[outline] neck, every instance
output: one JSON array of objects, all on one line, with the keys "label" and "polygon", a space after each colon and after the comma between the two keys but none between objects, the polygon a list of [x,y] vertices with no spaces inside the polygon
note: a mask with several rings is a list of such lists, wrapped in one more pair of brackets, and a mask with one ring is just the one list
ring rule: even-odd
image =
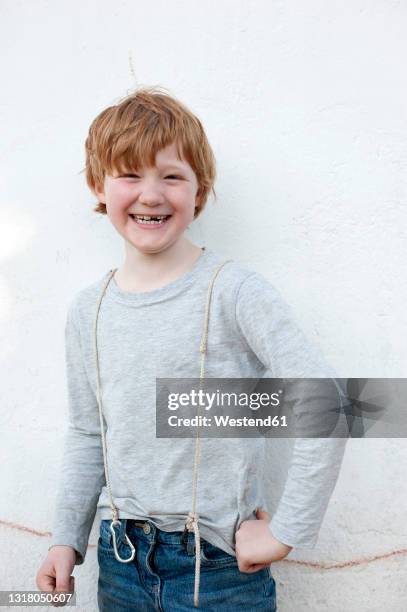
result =
[{"label": "neck", "polygon": [[177,279],[190,269],[202,254],[202,249],[183,236],[166,249],[157,253],[144,253],[125,241],[125,261],[115,274],[116,283],[122,290],[138,292],[156,289]]}]

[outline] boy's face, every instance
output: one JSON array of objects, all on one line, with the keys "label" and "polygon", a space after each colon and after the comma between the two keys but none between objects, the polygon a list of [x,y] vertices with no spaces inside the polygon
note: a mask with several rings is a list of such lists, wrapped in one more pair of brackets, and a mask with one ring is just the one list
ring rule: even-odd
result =
[{"label": "boy's face", "polygon": [[[176,242],[193,220],[195,208],[198,202],[196,196],[199,186],[195,173],[186,161],[178,159],[175,143],[157,152],[156,165],[152,168],[139,168],[130,174],[122,174],[115,172],[112,176],[106,175],[102,192],[95,190],[100,202],[105,203],[107,215],[114,226],[127,242],[144,253],[156,253],[164,250]],[[147,223],[134,215],[145,215],[150,217],[165,215],[166,219],[158,220],[152,219]]]}]

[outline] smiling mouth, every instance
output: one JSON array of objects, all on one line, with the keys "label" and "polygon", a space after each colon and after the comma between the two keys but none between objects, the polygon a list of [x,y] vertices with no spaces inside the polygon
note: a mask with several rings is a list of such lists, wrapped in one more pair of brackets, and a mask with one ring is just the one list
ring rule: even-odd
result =
[{"label": "smiling mouth", "polygon": [[167,221],[172,215],[159,215],[155,216],[147,215],[139,215],[131,214],[129,215],[137,224],[146,225],[161,225]]}]

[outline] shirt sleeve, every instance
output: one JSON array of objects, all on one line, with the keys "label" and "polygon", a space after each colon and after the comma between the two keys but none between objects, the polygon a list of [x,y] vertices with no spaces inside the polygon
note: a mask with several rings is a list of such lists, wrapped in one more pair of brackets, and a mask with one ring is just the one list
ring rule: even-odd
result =
[{"label": "shirt sleeve", "polygon": [[79,328],[76,321],[74,301],[69,308],[65,328],[65,353],[69,418],[64,440],[61,475],[58,487],[52,537],[50,547],[57,545],[68,545],[76,550],[76,565],[82,564],[85,559],[89,536],[93,523],[101,490],[105,482],[104,467],[97,399],[90,385],[83,361]]},{"label": "shirt sleeve", "polygon": [[[307,338],[296,322],[291,309],[273,285],[259,273],[253,272],[240,285],[236,301],[236,322],[246,341],[257,357],[270,372],[272,378],[331,378],[338,393],[340,405],[343,406],[343,392],[333,377],[334,371],[324,360],[319,350]],[[307,548],[315,547],[322,522],[339,474],[346,443],[346,435],[336,438],[295,438],[287,477],[281,498],[269,526],[274,537],[281,542],[292,547]]]}]

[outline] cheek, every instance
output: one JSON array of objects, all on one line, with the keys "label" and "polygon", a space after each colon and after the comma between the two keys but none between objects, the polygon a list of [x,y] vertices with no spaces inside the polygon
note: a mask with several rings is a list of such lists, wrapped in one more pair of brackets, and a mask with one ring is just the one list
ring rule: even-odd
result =
[{"label": "cheek", "polygon": [[111,223],[117,227],[124,225],[128,219],[128,214],[127,216],[126,208],[117,202],[112,203],[107,204],[107,215],[110,219]]},{"label": "cheek", "polygon": [[110,193],[106,199],[107,203],[107,209],[111,216],[117,217],[122,216],[126,212],[128,207],[131,203],[131,199],[129,199],[129,194],[123,190],[118,190],[118,189],[111,193]]},{"label": "cheek", "polygon": [[182,225],[183,227],[187,227],[193,219],[194,215],[194,205],[193,207],[189,201],[188,205],[183,206],[176,209],[176,215],[175,217],[177,221],[178,225]]},{"label": "cheek", "polygon": [[129,189],[128,185],[124,184],[117,183],[110,186],[106,194],[109,202],[119,205],[123,203],[127,202],[133,198],[134,200],[135,194],[134,189]]},{"label": "cheek", "polygon": [[173,194],[173,198],[172,198],[175,208],[186,217],[189,217],[194,214],[195,202],[195,198],[193,190],[185,190],[177,194]]}]

